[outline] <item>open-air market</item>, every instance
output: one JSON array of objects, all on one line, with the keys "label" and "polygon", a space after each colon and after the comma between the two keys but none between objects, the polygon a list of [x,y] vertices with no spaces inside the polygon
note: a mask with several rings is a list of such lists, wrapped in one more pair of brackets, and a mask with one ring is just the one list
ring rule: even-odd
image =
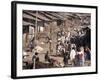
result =
[{"label": "open-air market", "polygon": [[22,64],[23,69],[34,69],[49,68],[53,68],[74,67],[78,67],[91,66],[91,14],[89,13],[85,13],[67,12],[62,12],[44,11],[37,11],[27,10],[23,10],[22,14],[23,34],[22,38],[23,44],[23,51]]}]

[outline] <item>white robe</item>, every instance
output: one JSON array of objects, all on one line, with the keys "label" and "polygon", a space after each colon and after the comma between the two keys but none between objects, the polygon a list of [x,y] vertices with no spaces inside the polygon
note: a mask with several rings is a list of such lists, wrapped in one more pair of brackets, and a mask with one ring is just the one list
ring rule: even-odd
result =
[{"label": "white robe", "polygon": [[75,59],[75,57],[76,53],[74,49],[72,49],[70,53],[70,58],[71,60]]}]

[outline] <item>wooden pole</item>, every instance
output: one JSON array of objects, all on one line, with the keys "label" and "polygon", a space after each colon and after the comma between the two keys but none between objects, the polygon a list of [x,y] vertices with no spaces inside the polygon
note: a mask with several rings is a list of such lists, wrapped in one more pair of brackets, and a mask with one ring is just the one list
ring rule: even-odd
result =
[{"label": "wooden pole", "polygon": [[[38,30],[37,25],[37,21],[38,11],[36,11],[36,15],[35,26],[34,39],[36,42],[36,37]],[[33,69],[35,69],[36,65],[36,61],[35,63],[36,59],[34,57],[34,59],[33,63],[34,61],[33,65]]]},{"label": "wooden pole", "polygon": [[51,40],[52,36],[51,38],[52,29],[52,25],[50,25],[50,38],[49,40],[50,46],[49,45],[50,53],[51,55]]},{"label": "wooden pole", "polygon": [[33,68],[34,70],[36,65],[35,64],[35,59],[36,61],[35,57],[34,60]]},{"label": "wooden pole", "polygon": [[38,11],[36,11],[36,15],[35,26],[35,31],[34,36],[36,41],[36,37],[38,30],[37,25],[37,21]]},{"label": "wooden pole", "polygon": [[26,33],[25,38],[25,48],[27,48],[28,38],[28,33]]}]

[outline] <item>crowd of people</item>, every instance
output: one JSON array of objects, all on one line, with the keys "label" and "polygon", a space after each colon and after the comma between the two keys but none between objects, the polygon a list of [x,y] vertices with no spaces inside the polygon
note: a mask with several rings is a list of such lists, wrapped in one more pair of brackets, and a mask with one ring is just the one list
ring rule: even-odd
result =
[{"label": "crowd of people", "polygon": [[[83,48],[85,47],[81,47],[77,50],[75,50],[74,46],[70,52],[70,56],[71,64],[74,66],[84,66],[86,61],[90,61],[91,59],[91,53],[89,48],[87,47]],[[90,63],[87,64],[89,65],[85,65],[88,66],[90,66]]]},{"label": "crowd of people", "polygon": [[[82,32],[78,32],[78,33],[77,37],[76,34],[73,34],[72,36],[71,31],[68,31],[67,33],[62,30],[63,31],[59,31],[57,34],[57,39],[56,52],[56,56],[61,56],[59,57],[63,58],[63,66],[59,61],[54,59],[50,57],[49,52],[49,51],[46,52],[44,58],[46,63],[47,62],[49,63],[48,67],[62,67],[73,66],[71,67],[78,66],[90,66],[91,64],[91,49],[89,43],[90,45],[90,38],[89,40],[90,34],[90,33],[85,31],[81,33]],[[34,68],[38,67],[36,66],[41,67],[40,62],[41,62],[38,55],[40,53],[36,52],[35,52],[32,58],[33,65],[33,69]],[[29,45],[31,52],[33,52],[32,50],[34,49],[33,44],[34,43],[30,43],[30,47]],[[32,40],[31,42],[33,42]]]},{"label": "crowd of people", "polygon": [[71,66],[69,67],[82,66],[90,66],[91,64],[91,53],[90,49],[86,46],[87,47],[81,47],[76,50],[75,46],[74,48],[73,46],[72,49],[68,52],[64,51],[66,52],[62,51],[62,55],[61,56],[63,59],[63,63],[60,63],[59,60],[51,58],[47,50],[47,53],[45,54],[45,58],[44,56],[46,62],[49,62],[52,66],[53,67],[66,67]]},{"label": "crowd of people", "polygon": [[82,32],[84,31],[80,32],[79,31],[77,37],[75,34],[73,35],[72,36],[70,31],[67,32],[67,35],[64,31],[60,31],[60,33],[59,31],[57,35],[58,37],[57,50],[56,48],[57,52],[57,55],[61,55],[63,58],[64,67],[65,65],[66,67],[69,63],[70,60],[70,64],[73,66],[82,66],[86,65],[85,63],[86,61],[90,61],[89,62],[87,65],[91,65],[90,64],[91,58],[91,52],[90,47],[89,43],[90,45],[90,40],[86,40],[90,37],[89,33],[88,35],[86,31]]}]

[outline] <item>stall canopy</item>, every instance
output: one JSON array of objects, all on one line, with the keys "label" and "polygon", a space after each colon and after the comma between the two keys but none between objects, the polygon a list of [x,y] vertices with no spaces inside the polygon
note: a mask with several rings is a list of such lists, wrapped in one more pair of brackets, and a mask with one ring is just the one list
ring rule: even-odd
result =
[{"label": "stall canopy", "polygon": [[75,20],[79,20],[81,23],[81,25],[90,25],[90,21],[91,17],[89,13],[77,13],[73,12],[75,13],[69,12],[59,12],[45,11],[37,11],[27,10],[23,10],[23,26],[30,25],[35,26],[37,20],[37,23],[42,22],[48,23],[49,22],[60,20],[64,21],[65,20],[71,20],[69,21]]}]

